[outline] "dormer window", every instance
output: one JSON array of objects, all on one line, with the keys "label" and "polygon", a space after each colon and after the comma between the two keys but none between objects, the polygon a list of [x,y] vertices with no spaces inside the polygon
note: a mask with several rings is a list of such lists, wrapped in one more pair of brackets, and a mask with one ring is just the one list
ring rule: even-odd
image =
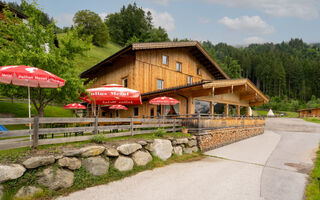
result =
[{"label": "dormer window", "polygon": [[197,67],[197,75],[201,75],[201,72],[200,67]]},{"label": "dormer window", "polygon": [[192,84],[192,76],[188,76],[188,84]]},{"label": "dormer window", "polygon": [[168,65],[168,56],[164,55],[162,57],[162,64],[167,65]]}]

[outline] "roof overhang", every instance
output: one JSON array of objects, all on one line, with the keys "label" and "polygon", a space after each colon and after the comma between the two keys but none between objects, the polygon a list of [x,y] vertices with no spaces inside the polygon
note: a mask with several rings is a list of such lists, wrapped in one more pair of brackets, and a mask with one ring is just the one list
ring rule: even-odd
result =
[{"label": "roof overhang", "polygon": [[212,90],[213,95],[219,95],[231,93],[234,93],[239,95],[240,100],[246,100],[248,101],[250,106],[254,106],[261,105],[264,103],[269,102],[269,98],[264,95],[249,79],[233,79],[229,80],[221,80],[213,81],[209,83],[203,85],[203,88],[207,88],[205,89],[211,88]]}]

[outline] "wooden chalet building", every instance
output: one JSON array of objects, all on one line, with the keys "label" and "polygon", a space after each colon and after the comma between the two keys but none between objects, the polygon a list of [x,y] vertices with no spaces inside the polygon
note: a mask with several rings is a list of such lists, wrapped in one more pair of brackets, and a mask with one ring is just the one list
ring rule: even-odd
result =
[{"label": "wooden chalet building", "polygon": [[24,20],[29,19],[27,18],[29,17],[24,14],[16,10],[1,2],[0,3],[0,20],[4,20],[4,14],[3,10],[7,8],[12,12],[18,16],[16,17],[18,17]]},{"label": "wooden chalet building", "polygon": [[[142,95],[143,104],[138,106],[128,106],[128,111],[119,111],[119,113],[102,106],[100,116],[113,117],[152,117],[158,115],[180,115],[200,113],[215,113],[227,115],[231,114],[238,115],[247,113],[244,108],[248,110],[249,106],[260,105],[269,100],[252,82],[247,79],[230,79],[217,63],[213,60],[200,44],[199,42],[193,41],[191,42],[166,42],[144,43],[134,43],[124,48],[87,70],[80,74],[81,77],[93,82],[92,87],[98,87],[107,84],[121,84],[126,87],[140,91]],[[174,106],[162,106],[151,105],[147,102],[153,98],[160,96],[170,96],[182,102]]]},{"label": "wooden chalet building", "polygon": [[297,110],[298,113],[299,111],[299,116],[300,118],[307,117],[320,117],[320,108],[309,108],[305,109]]}]

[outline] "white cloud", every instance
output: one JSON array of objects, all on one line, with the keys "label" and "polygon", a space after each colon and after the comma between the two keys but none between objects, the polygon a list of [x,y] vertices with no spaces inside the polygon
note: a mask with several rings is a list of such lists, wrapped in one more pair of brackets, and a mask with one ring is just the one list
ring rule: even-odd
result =
[{"label": "white cloud", "polygon": [[168,6],[169,2],[169,0],[145,0],[145,1],[154,3],[165,6]]},{"label": "white cloud", "polygon": [[162,26],[161,27],[166,29],[167,31],[171,31],[175,29],[175,21],[173,17],[167,12],[158,12],[152,9],[148,8],[144,8],[145,13],[146,12],[150,11],[152,15],[153,21],[153,25],[156,27]]},{"label": "white cloud", "polygon": [[208,24],[212,21],[210,19],[202,17],[199,17],[198,20],[199,23],[204,24]]},{"label": "white cloud", "polygon": [[251,16],[253,17],[245,16],[241,16],[243,17],[233,19],[228,17],[225,17],[219,20],[218,22],[222,24],[228,28],[232,30],[247,32],[253,34],[270,34],[274,32],[274,28],[270,25],[268,24],[264,21],[258,16]]},{"label": "white cloud", "polygon": [[105,17],[109,14],[104,12],[103,13],[99,13],[99,15],[102,20],[103,22],[105,18]]},{"label": "white cloud", "polygon": [[244,39],[243,42],[245,45],[254,44],[259,44],[268,42],[264,39],[260,37],[254,36],[253,37],[249,37]]},{"label": "white cloud", "polygon": [[320,4],[319,0],[202,0],[202,1],[215,4],[220,4],[233,7],[243,7],[247,8],[249,7],[254,8],[260,10],[269,15],[279,17],[291,17],[305,19],[313,19],[319,17],[320,8]]},{"label": "white cloud", "polygon": [[54,18],[57,22],[57,26],[62,27],[69,26],[73,25],[73,20],[74,14],[69,13],[65,13],[54,17]]}]

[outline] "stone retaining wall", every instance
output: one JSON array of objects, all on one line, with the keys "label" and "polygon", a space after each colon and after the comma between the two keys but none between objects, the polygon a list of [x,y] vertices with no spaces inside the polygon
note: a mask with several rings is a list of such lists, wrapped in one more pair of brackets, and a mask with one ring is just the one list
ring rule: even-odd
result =
[{"label": "stone retaining wall", "polygon": [[[110,165],[112,165],[120,171],[127,171],[132,170],[134,165],[139,166],[147,165],[153,158],[150,154],[159,158],[164,161],[168,159],[174,154],[178,155],[187,154],[198,151],[196,136],[186,138],[176,138],[148,140],[144,140],[128,143],[125,142],[117,146],[111,146],[107,144],[90,146],[65,150],[61,155],[36,156],[27,158],[21,163],[7,164],[0,164],[0,200],[5,191],[10,190],[6,185],[1,185],[1,183],[17,179],[23,176],[26,171],[33,170],[44,166],[46,167],[37,174],[37,184],[41,185],[51,190],[58,190],[70,187],[74,184],[74,172],[82,167],[86,169],[87,172],[95,176],[101,176],[108,173]],[[26,184],[25,186],[21,187],[15,196],[15,198],[22,199],[31,199],[37,193],[42,193],[42,188]]]},{"label": "stone retaining wall", "polygon": [[197,137],[198,145],[201,151],[208,151],[219,147],[239,141],[247,138],[262,134],[264,133],[264,126],[260,126],[256,127],[249,127],[243,128],[239,127],[233,128],[224,128],[207,131],[207,132],[199,134],[195,137]]}]

